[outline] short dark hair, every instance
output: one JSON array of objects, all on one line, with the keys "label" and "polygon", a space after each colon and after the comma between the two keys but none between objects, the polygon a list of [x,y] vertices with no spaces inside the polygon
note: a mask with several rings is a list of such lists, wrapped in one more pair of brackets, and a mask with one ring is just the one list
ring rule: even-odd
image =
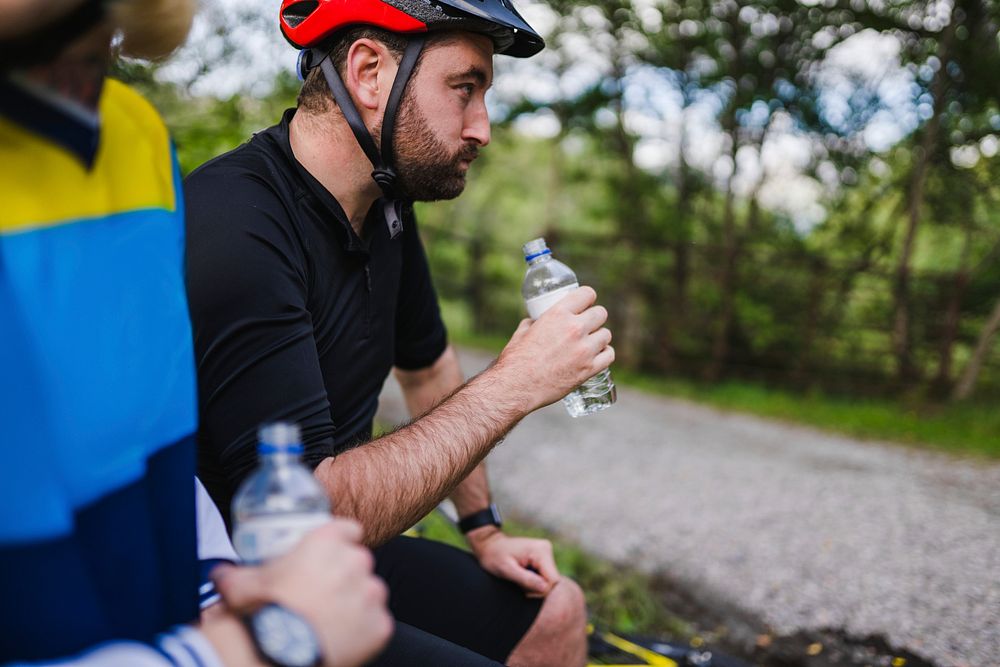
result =
[{"label": "short dark hair", "polygon": [[[384,45],[398,64],[408,43],[408,36],[371,26],[362,25],[345,29],[332,37],[327,48],[332,63],[340,75],[344,76],[347,55],[352,45],[360,39],[371,39]],[[322,113],[337,107],[325,78],[320,67],[315,67],[310,71],[298,95],[297,104],[299,108],[311,113]],[[433,46],[439,46],[455,40],[458,35],[457,31],[440,30],[430,33],[411,75],[411,79],[416,77],[425,53]]]}]

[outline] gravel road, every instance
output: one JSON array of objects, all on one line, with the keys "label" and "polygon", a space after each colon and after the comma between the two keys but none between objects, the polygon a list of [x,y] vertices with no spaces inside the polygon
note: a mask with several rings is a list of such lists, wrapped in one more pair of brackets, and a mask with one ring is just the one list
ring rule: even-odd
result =
[{"label": "gravel road", "polygon": [[[882,443],[864,442],[758,418],[721,412],[686,402],[621,389],[617,406],[604,414],[573,420],[558,403],[527,417],[487,459],[498,504],[554,530],[592,553],[668,576],[693,595],[713,599],[759,618],[780,635],[834,627],[854,636],[882,635],[892,644],[944,666],[1000,667],[1000,465],[965,461]],[[394,421],[404,417],[397,387],[390,379],[383,395],[383,416]],[[467,375],[480,371],[490,359],[480,353],[462,352],[462,366]]]}]

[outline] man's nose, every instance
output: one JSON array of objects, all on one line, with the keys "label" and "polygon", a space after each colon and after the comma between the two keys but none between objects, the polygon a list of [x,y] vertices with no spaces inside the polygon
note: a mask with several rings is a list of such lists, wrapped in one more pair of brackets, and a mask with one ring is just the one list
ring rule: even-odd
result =
[{"label": "man's nose", "polygon": [[471,105],[467,110],[464,128],[462,138],[467,141],[475,141],[481,146],[486,146],[490,141],[491,137],[490,122],[487,108],[485,102],[482,101],[477,104]]}]

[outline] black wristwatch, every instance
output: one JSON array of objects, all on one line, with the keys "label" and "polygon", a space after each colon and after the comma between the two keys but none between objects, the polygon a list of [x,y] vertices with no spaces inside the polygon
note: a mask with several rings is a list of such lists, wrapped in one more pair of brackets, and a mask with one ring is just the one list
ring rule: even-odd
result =
[{"label": "black wristwatch", "polygon": [[495,504],[491,503],[487,508],[460,519],[457,525],[460,531],[465,534],[477,528],[490,525],[501,527],[502,523],[501,515]]},{"label": "black wristwatch", "polygon": [[314,631],[307,621],[298,614],[278,604],[268,604],[255,612],[246,619],[247,626],[257,650],[263,659],[276,667],[315,667],[321,664],[322,655],[319,641]]}]

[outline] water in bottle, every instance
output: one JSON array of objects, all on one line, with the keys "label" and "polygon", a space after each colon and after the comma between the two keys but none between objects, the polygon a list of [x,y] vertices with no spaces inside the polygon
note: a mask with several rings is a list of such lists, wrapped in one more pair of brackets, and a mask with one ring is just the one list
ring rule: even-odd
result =
[{"label": "water in bottle", "polygon": [[[528,267],[522,290],[529,316],[534,320],[578,286],[577,278],[573,271],[563,263],[553,258],[543,238],[530,241],[522,247]],[[616,400],[616,389],[610,374],[610,370],[606,369],[591,378],[562,400],[571,417],[578,417],[598,412],[611,406]]]},{"label": "water in bottle", "polygon": [[261,563],[289,551],[307,533],[331,519],[330,500],[308,469],[300,463],[299,457],[303,449],[298,427],[292,424],[278,422],[262,426],[258,431],[260,465],[240,486],[234,498],[232,506],[235,527],[233,535],[234,546],[239,556],[249,564]]}]

